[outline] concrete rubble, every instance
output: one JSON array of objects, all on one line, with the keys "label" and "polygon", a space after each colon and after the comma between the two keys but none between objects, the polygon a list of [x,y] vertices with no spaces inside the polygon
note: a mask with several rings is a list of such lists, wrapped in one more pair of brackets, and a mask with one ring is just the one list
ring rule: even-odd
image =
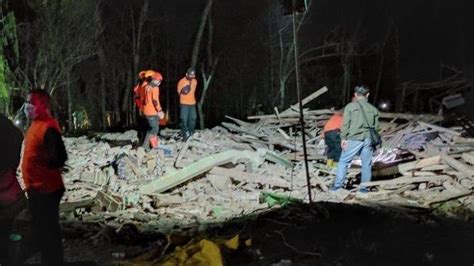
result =
[{"label": "concrete rubble", "polygon": [[[221,127],[199,131],[185,143],[178,140],[178,131],[165,129],[160,132],[160,141],[174,151],[170,156],[162,150],[154,150],[147,154],[142,148],[136,148],[138,140],[136,132],[106,134],[93,138],[64,138],[69,155],[68,170],[64,175],[67,190],[61,208],[65,217],[90,222],[99,222],[114,226],[132,222],[145,229],[164,231],[191,226],[201,226],[268,209],[268,205],[262,197],[262,193],[276,193],[308,202],[306,175],[302,162],[302,152],[301,133],[299,129],[298,109],[293,106],[287,110],[268,115],[248,117],[248,121],[257,120],[253,123],[227,117],[232,122],[223,122]],[[442,118],[432,115],[418,115],[381,113],[381,127],[384,144],[374,155],[373,181],[366,184],[372,191],[363,195],[356,193],[360,174],[357,159],[348,171],[347,191],[330,192],[336,170],[324,166],[324,145],[321,134],[322,127],[333,111],[304,109],[308,137],[307,141],[312,192],[314,200],[393,206],[399,208],[433,209],[447,203],[474,210],[474,141],[462,136],[471,129],[463,127],[446,128],[436,125]],[[319,94],[324,93],[324,87]]]}]

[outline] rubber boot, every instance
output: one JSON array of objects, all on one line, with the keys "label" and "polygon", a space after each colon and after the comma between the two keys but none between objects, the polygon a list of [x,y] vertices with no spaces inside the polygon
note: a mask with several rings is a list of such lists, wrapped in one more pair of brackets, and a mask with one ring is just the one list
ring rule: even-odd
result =
[{"label": "rubber boot", "polygon": [[332,168],[334,163],[334,160],[332,159],[327,159],[326,166]]}]

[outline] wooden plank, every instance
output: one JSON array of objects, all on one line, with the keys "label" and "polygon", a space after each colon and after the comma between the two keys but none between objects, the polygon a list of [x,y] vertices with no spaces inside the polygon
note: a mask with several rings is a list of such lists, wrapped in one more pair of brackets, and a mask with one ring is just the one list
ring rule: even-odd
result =
[{"label": "wooden plank", "polygon": [[425,127],[433,129],[438,131],[443,132],[450,134],[452,134],[454,136],[459,136],[461,133],[455,131],[442,127],[432,124],[421,121],[418,121],[418,125],[419,124]]},{"label": "wooden plank", "polygon": [[470,164],[470,165],[474,165],[474,153],[472,152],[470,153],[463,153],[462,156],[463,160]]},{"label": "wooden plank", "polygon": [[454,136],[456,137],[453,137],[453,140],[455,144],[474,144],[474,138],[466,138],[458,136]]},{"label": "wooden plank", "polygon": [[428,166],[435,165],[439,164],[441,162],[441,158],[438,154],[438,156],[435,156],[419,160],[398,165],[398,169],[400,173],[406,172],[411,170],[420,169]]},{"label": "wooden plank", "polygon": [[241,171],[234,168],[213,167],[210,171],[211,174],[215,175],[228,177],[242,182],[247,182],[257,184],[266,184],[272,186],[280,187],[285,188],[289,188],[291,184],[286,180],[282,178],[275,176],[252,173]]},{"label": "wooden plank", "polygon": [[180,164],[182,159],[190,144],[192,138],[188,138],[178,154],[174,163],[174,167],[179,168],[181,168]]},{"label": "wooden plank", "polygon": [[263,155],[256,152],[246,151],[229,150],[211,155],[188,165],[180,170],[162,177],[147,184],[140,186],[139,190],[143,194],[160,193],[177,186],[191,179],[207,172],[214,167],[233,162],[233,163],[244,162],[249,163],[249,168],[254,169],[264,162]]},{"label": "wooden plank", "polygon": [[[316,117],[324,115],[331,115],[335,112],[334,111],[329,109],[323,109],[319,110],[315,110],[307,111],[304,112],[305,118],[305,120],[307,116],[316,116]],[[265,119],[278,119],[278,117],[274,114],[266,114],[268,115],[249,116],[246,118],[250,120]],[[299,119],[299,113],[297,112],[291,112],[293,113],[288,113],[286,114],[280,113],[279,116],[282,120],[286,118],[288,119],[292,118],[297,119]]]},{"label": "wooden plank", "polygon": [[458,161],[452,157],[448,155],[441,155],[441,157],[442,161],[454,169],[460,172],[469,177],[473,177],[474,175],[474,167],[468,165]]},{"label": "wooden plank", "polygon": [[388,185],[409,184],[416,183],[431,182],[444,181],[449,180],[452,178],[450,176],[444,175],[439,175],[439,176],[417,177],[404,177],[396,178],[391,180],[377,181],[365,182],[360,185],[368,187],[373,186]]},{"label": "wooden plank", "polygon": [[79,208],[86,208],[91,207],[94,203],[94,199],[88,199],[79,201],[71,202],[64,202],[60,204],[59,211],[62,212],[70,212],[75,210]]},{"label": "wooden plank", "polygon": [[409,120],[418,121],[422,120],[429,121],[440,121],[444,119],[441,116],[429,114],[411,114],[397,113],[393,113],[381,112],[379,115],[380,118],[384,118],[388,119],[392,118],[399,118]]},{"label": "wooden plank", "polygon": [[[325,86],[308,96],[303,99],[302,100],[302,106],[303,106],[317,98],[328,91],[328,88]],[[290,106],[290,108],[289,108],[279,114],[283,115],[286,114],[293,112],[299,112],[299,103],[297,103],[295,104]]]}]

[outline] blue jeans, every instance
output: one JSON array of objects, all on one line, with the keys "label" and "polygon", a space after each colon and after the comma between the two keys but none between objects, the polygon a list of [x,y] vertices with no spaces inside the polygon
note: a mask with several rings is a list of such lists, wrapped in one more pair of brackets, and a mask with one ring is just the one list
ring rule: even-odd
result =
[{"label": "blue jeans", "polygon": [[[347,140],[347,147],[343,150],[339,159],[339,163],[337,169],[335,184],[333,189],[337,189],[342,188],[346,175],[348,166],[356,155],[360,155],[362,163],[361,174],[361,183],[371,181],[371,172],[373,149],[370,139],[368,138],[363,141],[353,140]],[[366,188],[360,187],[360,191],[366,191]]]},{"label": "blue jeans", "polygon": [[180,126],[181,128],[181,132],[184,138],[186,139],[194,133],[194,128],[195,130],[197,116],[196,109],[196,105],[185,105],[181,104],[180,107],[180,118],[181,122]]}]

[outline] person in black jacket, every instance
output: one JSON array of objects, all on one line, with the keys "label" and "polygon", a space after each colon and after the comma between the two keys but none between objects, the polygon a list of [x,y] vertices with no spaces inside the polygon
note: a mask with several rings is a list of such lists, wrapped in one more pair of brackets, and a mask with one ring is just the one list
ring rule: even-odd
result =
[{"label": "person in black jacket", "polygon": [[9,236],[11,232],[13,222],[16,215],[17,214],[26,207],[26,198],[24,193],[21,188],[16,175],[16,171],[20,161],[21,145],[22,147],[23,136],[20,130],[6,117],[2,114],[0,114],[0,131],[2,135],[0,139],[0,146],[3,150],[0,154],[0,265],[10,265],[12,261],[8,253]]}]

